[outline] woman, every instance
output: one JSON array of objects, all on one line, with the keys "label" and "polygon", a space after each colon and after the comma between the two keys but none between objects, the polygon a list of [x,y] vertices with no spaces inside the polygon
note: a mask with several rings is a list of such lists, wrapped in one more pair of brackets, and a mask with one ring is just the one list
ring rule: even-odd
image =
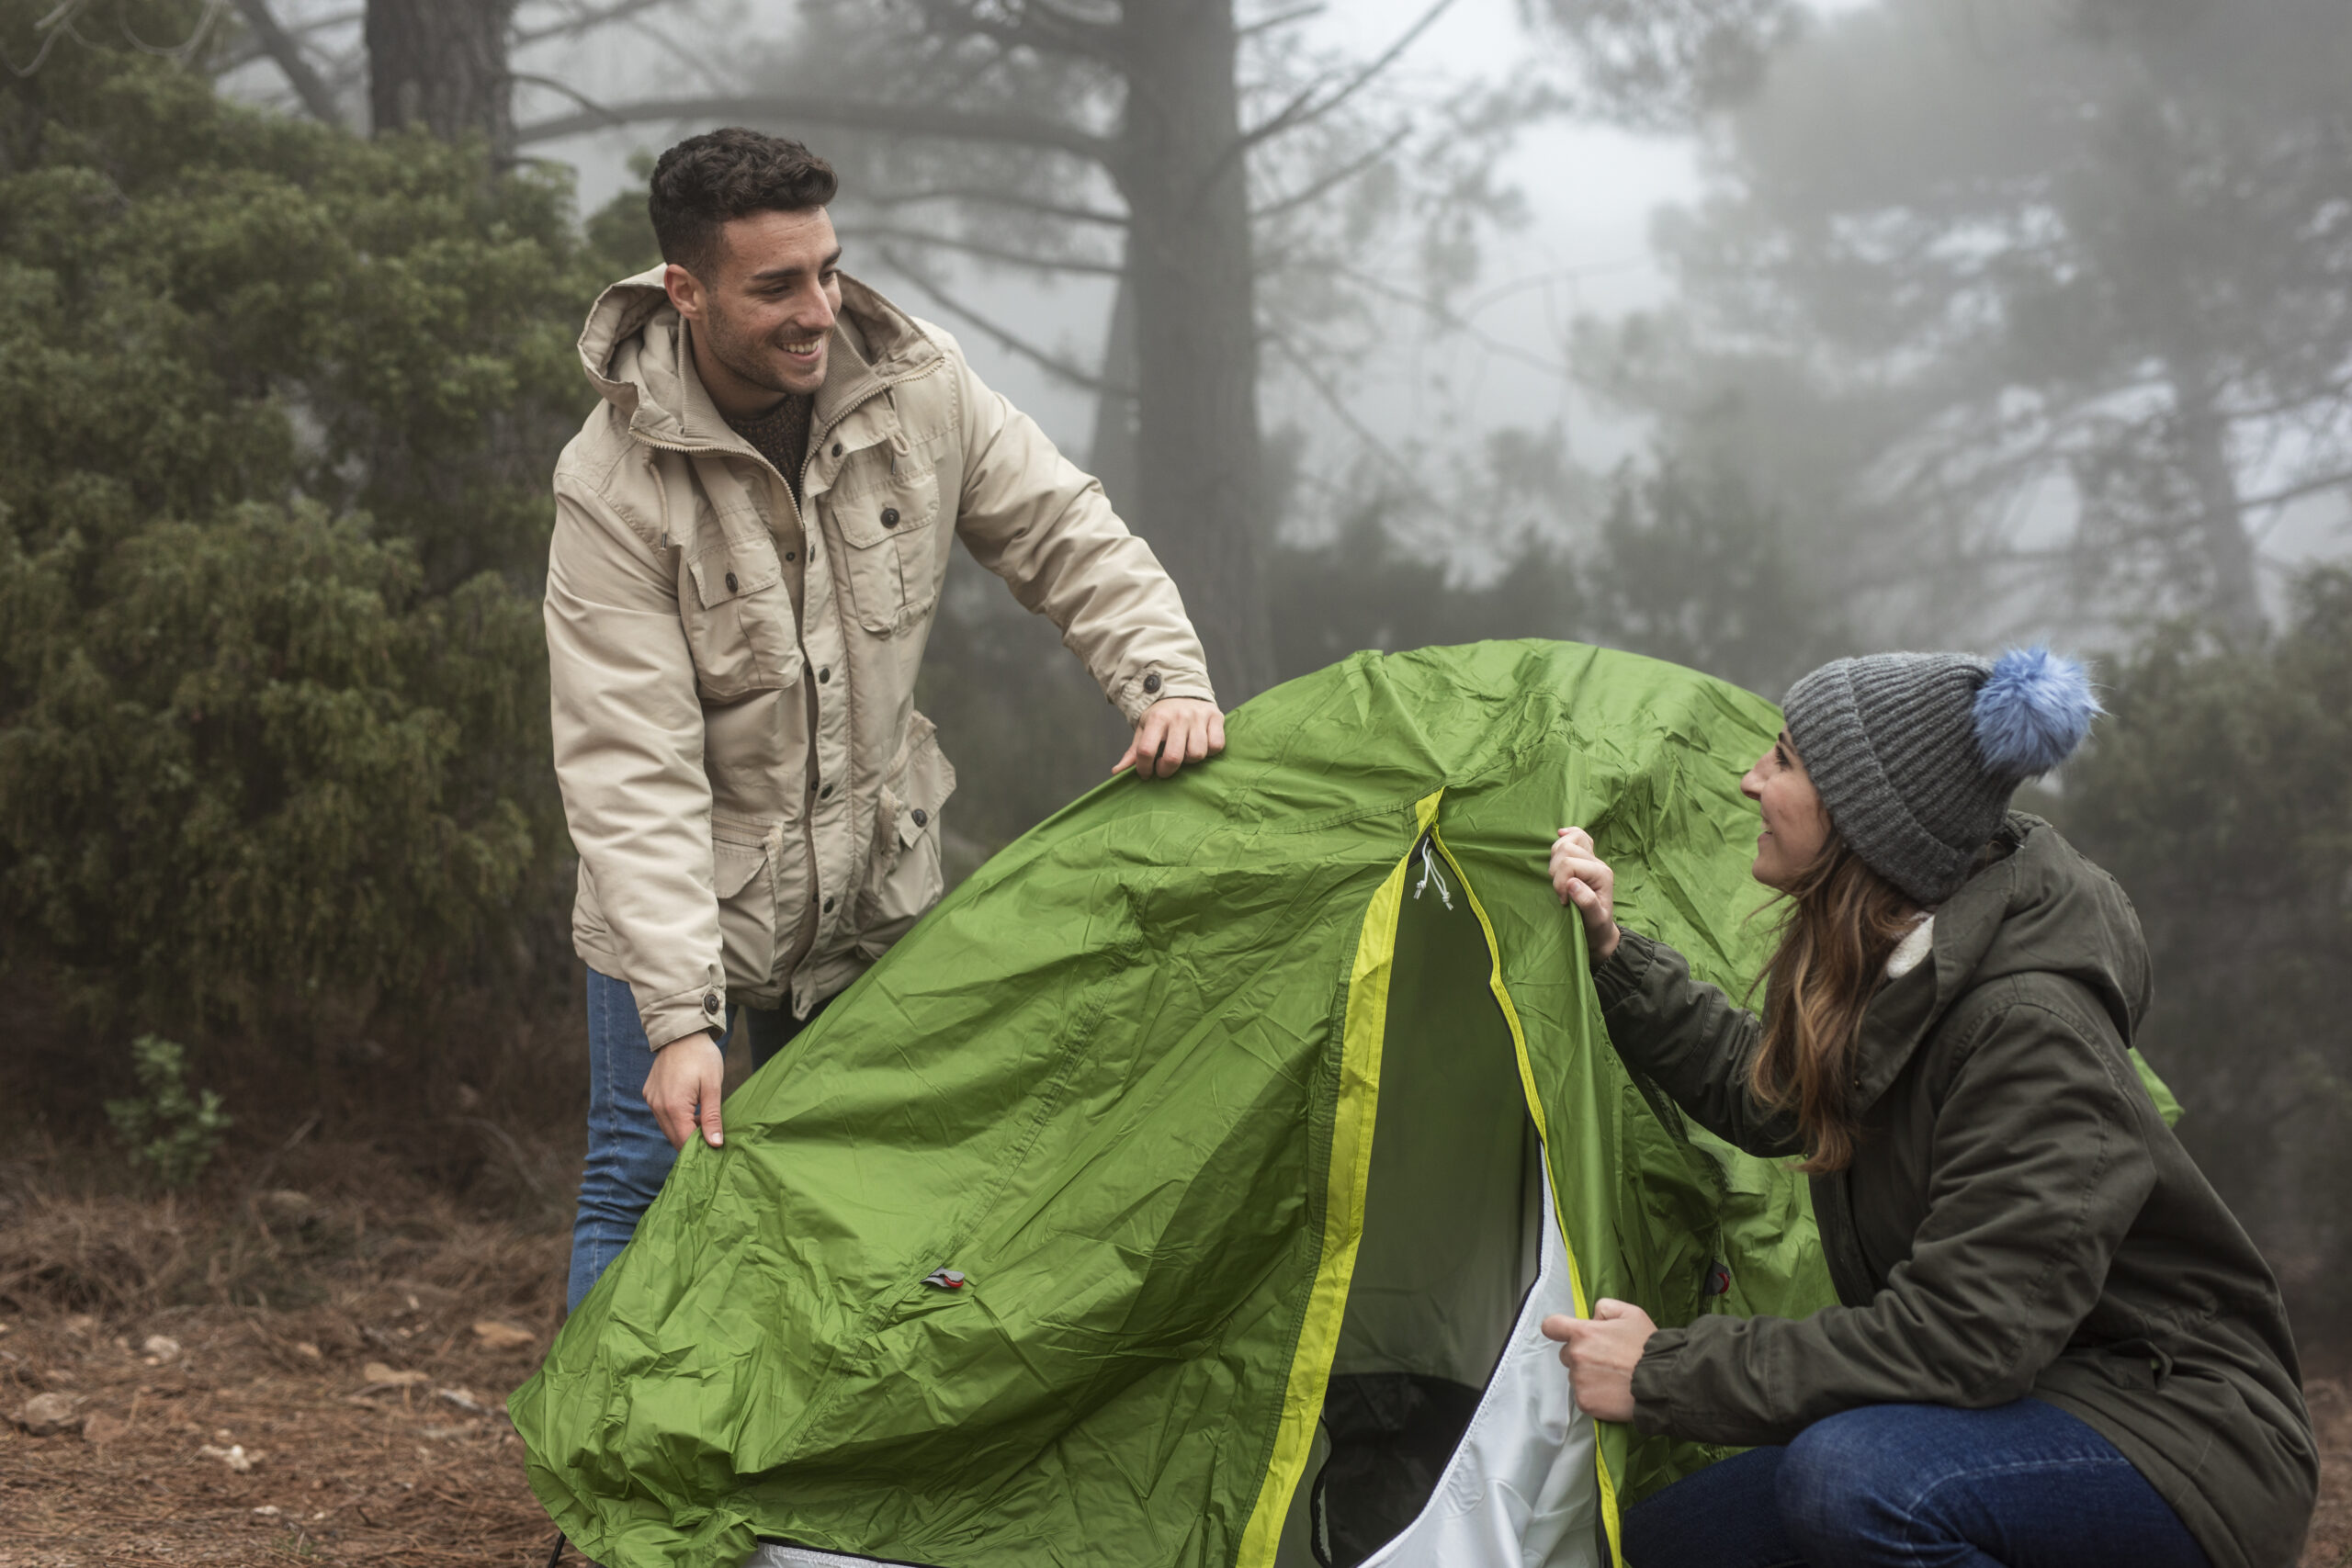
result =
[{"label": "woman", "polygon": [[1763,818],[1752,874],[1788,900],[1759,1020],[1691,976],[1680,954],[1615,923],[1612,874],[1582,829],[1563,829],[1551,855],[1555,888],[1580,915],[1609,1032],[1620,1055],[1713,1132],[1758,1156],[1803,1156],[1838,1303],[1802,1321],[1713,1316],[1662,1331],[1635,1305],[1602,1300],[1588,1320],[1549,1319],[1585,1411],[1653,1433],[1750,1448],[1628,1509],[1623,1540],[1633,1568],[2007,1564],[2010,1568],[2281,1568],[2296,1560],[2314,1501],[2316,1458],[2279,1293],[2263,1260],[2163,1122],[2126,1053],[2148,996],[2148,952],[2119,886],[2040,819],[2006,810],[2016,785],[2064,760],[2098,710],[2079,667],[2036,649],[1988,663],[1958,654],[1897,654],[1835,661],[1797,682],[1785,702],[1786,730],[1741,781]]}]

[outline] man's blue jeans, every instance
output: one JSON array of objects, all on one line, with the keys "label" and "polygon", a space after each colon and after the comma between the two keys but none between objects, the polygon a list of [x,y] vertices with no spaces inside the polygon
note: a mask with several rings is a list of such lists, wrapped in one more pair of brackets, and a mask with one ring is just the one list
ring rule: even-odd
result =
[{"label": "man's blue jeans", "polygon": [[[586,975],[591,1090],[588,1116],[588,1149],[578,1199],[567,1292],[567,1311],[576,1308],[604,1270],[627,1245],[639,1221],[658,1193],[676,1156],[641,1093],[653,1055],[628,983],[589,969]],[[739,1027],[748,1027],[748,1043],[755,1069],[768,1061],[807,1026],[786,1009],[771,1011],[744,1008],[738,1010]]]},{"label": "man's blue jeans", "polygon": [[1628,1568],[2210,1568],[2207,1557],[2169,1505],[2107,1439],[2075,1416],[2028,1397],[1990,1410],[1904,1404],[1862,1407],[1819,1421],[1786,1446],[1753,1450],[1700,1472],[1627,1510],[1623,1523]]}]

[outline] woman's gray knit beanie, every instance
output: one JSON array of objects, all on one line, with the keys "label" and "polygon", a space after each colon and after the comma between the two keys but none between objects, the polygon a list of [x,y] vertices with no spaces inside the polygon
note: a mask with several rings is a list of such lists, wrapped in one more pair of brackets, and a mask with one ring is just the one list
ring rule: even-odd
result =
[{"label": "woman's gray knit beanie", "polygon": [[1783,704],[1789,735],[1839,835],[1871,868],[1924,906],[1939,904],[1961,886],[1975,855],[1997,829],[2018,784],[2057,765],[2080,743],[2099,708],[2081,665],[2038,648],[2013,651],[1996,662],[1962,653],[1894,653],[1834,660],[1795,682]]}]

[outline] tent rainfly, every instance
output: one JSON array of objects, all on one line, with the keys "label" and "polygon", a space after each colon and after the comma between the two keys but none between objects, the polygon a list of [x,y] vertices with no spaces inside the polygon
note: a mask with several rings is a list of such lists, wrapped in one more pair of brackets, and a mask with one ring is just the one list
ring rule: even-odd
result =
[{"label": "tent rainfly", "polygon": [[1769,940],[1747,872],[1757,821],[1736,781],[1779,728],[1770,705],[1717,681],[1629,654],[1532,640],[1356,658],[1256,698],[1231,716],[1227,755],[1164,783],[1108,783],[997,854],[727,1104],[724,1148],[690,1145],[637,1235],[511,1403],[537,1493],[577,1547],[608,1568],[899,1563],[934,1568],[1515,1567],[1616,1562],[1620,1506],[1716,1456],[1582,1416],[1539,1320],[1612,1294],[1673,1325],[1705,1312],[1804,1314],[1831,1299],[1801,1178],[1709,1139],[1623,1067],[1605,1040],[1575,917],[1551,893],[1545,862],[1558,827],[1586,825],[1618,869],[1623,919],[1679,947],[1705,978],[1744,986]]}]

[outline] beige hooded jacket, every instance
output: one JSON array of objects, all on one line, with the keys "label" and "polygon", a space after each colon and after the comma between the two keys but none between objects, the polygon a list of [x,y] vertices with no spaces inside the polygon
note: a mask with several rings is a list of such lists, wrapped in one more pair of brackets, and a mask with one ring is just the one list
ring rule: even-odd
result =
[{"label": "beige hooded jacket", "polygon": [[1061,457],[1035,423],[978,381],[952,338],[846,277],[825,381],[817,394],[798,506],[777,471],[723,421],[695,373],[685,333],[656,268],[610,287],[594,307],[578,347],[603,401],[560,458],[546,604],[556,766],[580,865],[573,942],[586,964],[629,982],[649,1038],[657,1046],[725,1021],[731,1002],[807,1010],[855,978],[941,896],[939,811],[956,783],[928,720],[912,708],[914,682],[956,537],[1033,612],[1046,614],[1130,722],[1162,696],[1214,699],[1202,650],[1172,581],[1113,512],[1100,486]]}]

